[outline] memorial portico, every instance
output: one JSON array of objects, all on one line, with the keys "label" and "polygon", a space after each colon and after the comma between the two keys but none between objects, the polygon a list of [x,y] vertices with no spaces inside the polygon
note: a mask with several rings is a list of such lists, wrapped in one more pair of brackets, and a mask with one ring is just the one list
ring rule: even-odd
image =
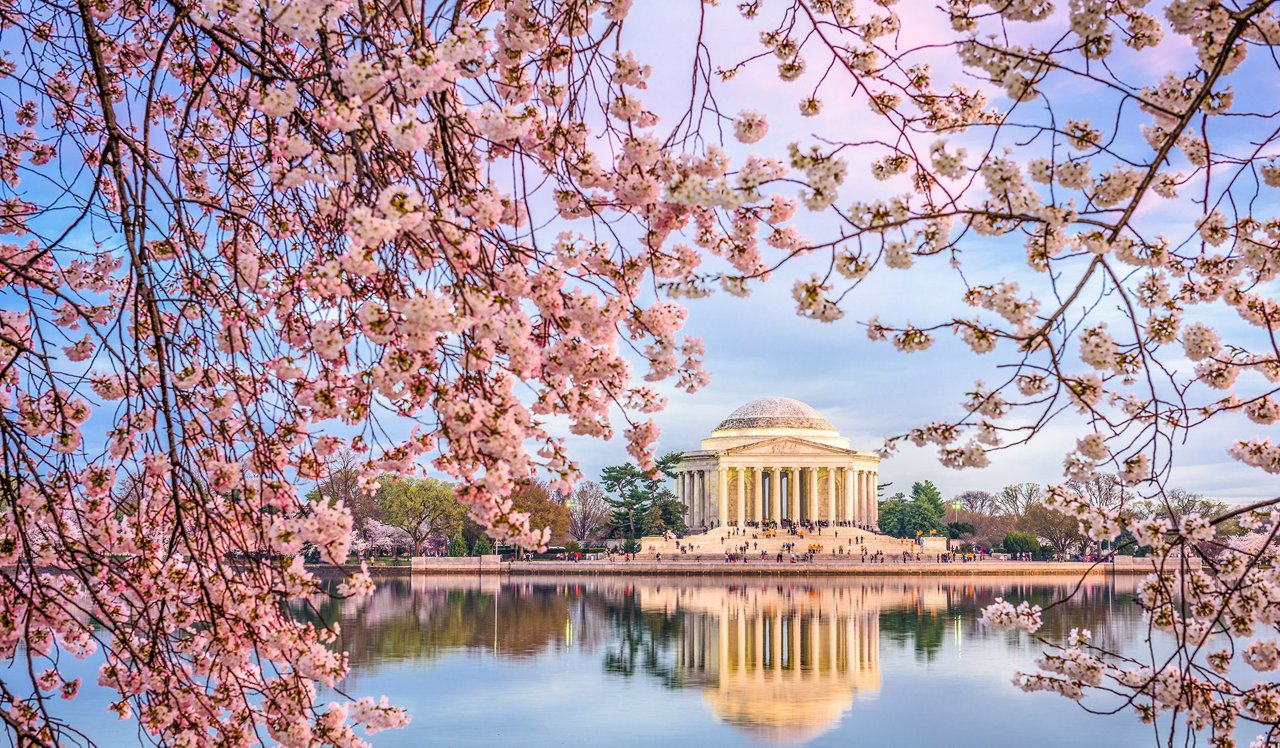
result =
[{"label": "memorial portico", "polygon": [[688,509],[687,518],[690,530],[771,522],[818,522],[874,528],[878,521],[876,487],[879,458],[876,453],[851,449],[849,441],[814,408],[790,398],[772,397],[755,400],[735,410],[701,442],[701,449],[683,453],[676,477],[676,493]]}]

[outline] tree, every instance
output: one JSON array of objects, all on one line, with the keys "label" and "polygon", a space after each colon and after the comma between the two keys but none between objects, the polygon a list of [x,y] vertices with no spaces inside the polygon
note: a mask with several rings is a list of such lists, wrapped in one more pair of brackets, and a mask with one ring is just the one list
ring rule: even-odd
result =
[{"label": "tree", "polygon": [[1133,498],[1133,494],[1125,486],[1116,475],[1109,473],[1098,473],[1089,477],[1078,480],[1069,480],[1065,483],[1073,492],[1086,499],[1090,504],[1109,510],[1123,510]]},{"label": "tree", "polygon": [[410,548],[413,542],[410,536],[402,529],[390,526],[375,519],[368,519],[363,532],[352,540],[352,550],[358,553],[371,553],[381,555],[390,554],[401,548]]},{"label": "tree", "polygon": [[449,557],[463,557],[469,555],[469,550],[466,542],[461,535],[455,535],[450,540],[447,546],[447,552]]},{"label": "tree", "polygon": [[1007,534],[1017,530],[1017,519],[1011,516],[982,514],[965,510],[956,511],[957,522],[972,525],[973,529],[972,537],[968,540],[975,546],[986,548],[993,548],[999,545]]},{"label": "tree", "polygon": [[[506,501],[519,484],[578,476],[563,434],[612,437],[621,403],[629,452],[645,471],[658,436],[661,380],[695,391],[708,380],[679,302],[721,290],[745,296],[771,277],[790,282],[797,314],[831,323],[870,293],[869,337],[907,353],[951,334],[1002,373],[997,385],[963,384],[963,405],[890,437],[885,450],[900,443],[932,444],[947,467],[982,467],[993,451],[1042,439],[1063,443],[1064,477],[1084,481],[1100,470],[1148,496],[1160,496],[1190,431],[1217,444],[1243,467],[1280,474],[1273,104],[1255,83],[1275,78],[1276,9],[1270,2],[1178,0],[1153,13],[1145,5],[904,2],[866,14],[844,0],[723,3],[679,17],[662,2],[292,4],[14,1],[5,7],[0,68],[8,86],[0,147],[1,610],[38,609],[44,623],[23,628],[17,646],[62,639],[50,650],[21,646],[27,671],[60,673],[61,656],[91,637],[103,642],[119,711],[140,715],[144,734],[165,743],[303,729],[337,731],[310,695],[346,667],[340,661],[317,673],[324,635],[293,619],[280,597],[324,593],[316,577],[287,563],[306,547],[345,560],[353,527],[344,501],[308,501],[294,486],[324,480],[326,461],[344,446],[369,455],[358,478],[415,473],[423,460],[454,481],[476,520],[501,541],[544,546],[547,537]],[[1088,525],[1091,538],[1162,535],[1157,554],[1173,566],[1198,553],[1205,522],[1274,519],[1237,508],[1213,517],[1179,516],[1177,528],[1055,493],[1054,506]],[[1259,621],[1240,595],[1274,599],[1269,543],[1214,569],[1202,620]],[[45,707],[48,693],[6,695],[0,705],[19,742],[59,743],[75,734]],[[955,273],[957,296],[893,305],[886,276]],[[692,54],[628,48],[636,15],[688,30]],[[1206,700],[1190,668],[1150,717],[1203,723]],[[1267,693],[1228,679],[1211,702],[1232,717]],[[191,666],[190,631],[220,632],[215,672]],[[143,476],[135,512],[109,508],[125,474]],[[371,729],[404,723],[394,708],[348,709]],[[854,100],[863,114],[853,135],[845,111],[822,117],[824,102]],[[688,90],[646,90],[651,63]],[[759,97],[762,75],[796,83],[795,93]],[[187,574],[150,593],[154,569],[179,565]],[[1196,652],[1196,622],[1174,624],[1172,640]],[[369,590],[369,579],[354,576],[343,595]],[[1219,718],[1207,729],[1223,738],[1235,719]]]},{"label": "tree", "polygon": [[657,461],[657,474],[645,472],[632,463],[607,467],[601,473],[601,485],[610,495],[607,500],[611,508],[610,527],[627,538],[637,538],[666,531],[681,533],[686,531],[685,508],[665,483],[665,478],[673,477],[675,468],[681,459],[680,453],[667,453]]},{"label": "tree", "polygon": [[911,500],[928,509],[929,513],[941,518],[945,511],[941,493],[931,481],[914,482],[911,490]]},{"label": "tree", "polygon": [[408,535],[413,553],[421,553],[424,541],[430,537],[449,537],[457,535],[461,530],[467,509],[455,498],[452,485],[434,478],[410,478],[394,476],[384,476],[378,480],[379,486],[375,498],[384,522],[388,525],[400,529]]},{"label": "tree", "polygon": [[943,510],[940,494],[930,481],[914,483],[912,490],[913,499],[909,500],[900,493],[879,504],[879,527],[882,532],[897,537],[915,538],[920,535],[946,532],[946,526],[943,521]]},{"label": "tree", "polygon": [[[1137,516],[1162,519],[1177,527],[1188,517],[1217,517],[1230,514],[1231,506],[1223,501],[1211,498],[1179,488],[1172,488],[1161,494],[1133,502],[1132,510]],[[1249,532],[1236,517],[1228,517],[1223,521],[1214,524],[1213,538],[1204,538],[1195,544],[1200,553],[1216,555],[1227,539]]]},{"label": "tree", "polygon": [[958,539],[964,536],[974,536],[976,533],[976,529],[972,523],[955,521],[947,523],[946,527],[947,537],[953,539]]},{"label": "tree", "polygon": [[569,515],[569,535],[582,542],[589,543],[599,539],[600,534],[610,516],[610,506],[602,486],[594,481],[584,481],[578,485],[572,496],[568,499]]},{"label": "tree", "polygon": [[1005,552],[1012,553],[1034,553],[1039,551],[1040,545],[1034,535],[1026,532],[1017,531],[1007,534],[1001,544]]},{"label": "tree", "polygon": [[494,550],[491,541],[486,537],[482,536],[473,543],[472,548],[472,553],[477,556],[481,556],[493,554]]},{"label": "tree", "polygon": [[1027,482],[1007,485],[995,496],[995,501],[998,508],[1003,513],[1019,517],[1024,516],[1031,507],[1043,501],[1045,495],[1043,486],[1036,483]]},{"label": "tree", "polygon": [[521,485],[510,497],[513,508],[528,515],[528,521],[531,529],[544,529],[546,542],[550,544],[561,544],[567,536],[571,521],[571,510],[558,500],[544,481],[533,480]]},{"label": "tree", "polygon": [[968,490],[957,495],[952,501],[960,504],[965,509],[972,512],[984,514],[995,514],[998,506],[994,496],[988,492],[977,490]]},{"label": "tree", "polygon": [[1059,551],[1068,553],[1072,552],[1085,541],[1085,537],[1080,533],[1078,521],[1075,517],[1039,504],[1033,504],[1026,512],[1019,522],[1020,528],[1029,534],[1047,542],[1049,546]]},{"label": "tree", "polygon": [[329,457],[325,465],[325,476],[307,496],[307,501],[314,502],[323,499],[332,503],[339,502],[351,512],[353,529],[357,532],[364,532],[368,522],[378,518],[379,508],[374,497],[374,492],[365,490],[361,483],[362,466],[357,454],[349,448],[342,448]]}]

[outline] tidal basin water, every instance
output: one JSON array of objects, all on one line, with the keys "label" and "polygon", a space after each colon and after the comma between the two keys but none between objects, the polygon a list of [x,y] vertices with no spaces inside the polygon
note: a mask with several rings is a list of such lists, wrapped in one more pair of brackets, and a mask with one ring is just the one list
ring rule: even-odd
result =
[{"label": "tidal basin water", "polygon": [[[997,597],[1045,605],[1070,593],[1078,577],[684,577],[680,578],[415,576],[380,580],[372,597],[357,601],[315,600],[320,617],[341,624],[341,647],[350,653],[351,673],[343,687],[350,696],[384,695],[413,714],[410,727],[371,736],[374,746],[546,746],[629,747],[804,745],[862,748],[1125,747],[1154,746],[1153,728],[1141,724],[1130,709],[1111,716],[1095,716],[1059,696],[1023,693],[1010,683],[1016,669],[1031,670],[1042,646],[1028,635],[987,631],[978,621],[981,609]],[[1044,633],[1059,642],[1073,626],[1091,629],[1097,642],[1125,652],[1146,649],[1147,626],[1132,599],[1137,577],[1093,576],[1083,583],[1070,601],[1046,614]],[[73,665],[86,680],[79,698],[53,707],[103,746],[132,746],[140,742],[136,721],[118,721],[105,711],[111,694],[93,684],[101,656]],[[1084,702],[1097,710],[1115,705],[1092,695]],[[0,669],[0,678],[19,675],[12,666]]]},{"label": "tidal basin water", "polygon": [[[780,578],[496,578],[416,577],[382,581],[374,597],[360,602],[333,602],[321,612],[342,625],[342,644],[351,655],[350,694],[383,694],[415,715],[410,728],[373,736],[378,746],[500,746],[504,745],[671,746],[798,745],[829,746],[1152,746],[1154,734],[1129,711],[1099,717],[1058,696],[1022,693],[1009,681],[1015,669],[1029,669],[1042,647],[1027,635],[988,632],[978,621],[980,609],[998,596],[1044,604],[1067,594],[1079,580],[1071,577],[966,579],[873,577],[832,579]],[[1091,577],[1068,603],[1047,615],[1045,632],[1060,639],[1073,627],[1090,628],[1099,642],[1124,650],[1142,647],[1147,627],[1132,600],[1134,577]]]}]

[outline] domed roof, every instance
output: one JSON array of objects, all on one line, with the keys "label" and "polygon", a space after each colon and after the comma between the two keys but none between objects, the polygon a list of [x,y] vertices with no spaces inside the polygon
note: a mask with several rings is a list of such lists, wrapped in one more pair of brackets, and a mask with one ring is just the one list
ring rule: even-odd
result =
[{"label": "domed roof", "polygon": [[733,411],[715,430],[782,428],[809,429],[835,432],[836,428],[811,406],[794,399],[783,397],[767,397],[751,401]]}]

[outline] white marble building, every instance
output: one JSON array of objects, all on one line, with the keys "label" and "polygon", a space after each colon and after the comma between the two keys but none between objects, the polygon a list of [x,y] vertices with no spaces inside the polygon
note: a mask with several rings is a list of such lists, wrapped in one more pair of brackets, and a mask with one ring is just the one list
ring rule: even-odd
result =
[{"label": "white marble building", "polygon": [[783,520],[840,523],[875,528],[877,521],[876,483],[879,458],[875,452],[854,450],[833,425],[811,406],[790,398],[771,397],[754,400],[736,409],[701,442],[701,449],[684,453],[676,478],[676,492],[688,509],[687,519],[691,532],[720,526]]}]

